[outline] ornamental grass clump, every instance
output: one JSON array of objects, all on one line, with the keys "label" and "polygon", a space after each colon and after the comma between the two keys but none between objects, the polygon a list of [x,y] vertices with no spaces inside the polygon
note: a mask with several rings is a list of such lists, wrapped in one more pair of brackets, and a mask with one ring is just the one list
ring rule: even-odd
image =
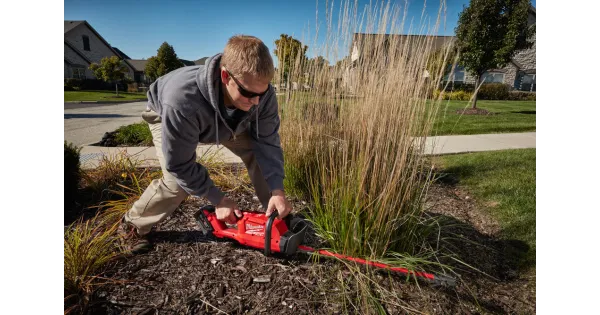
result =
[{"label": "ornamental grass clump", "polygon": [[[431,173],[423,153],[426,137],[432,126],[442,98],[432,93],[439,86],[450,57],[451,43],[440,45],[430,35],[436,33],[444,5],[442,1],[437,19],[431,27],[425,27],[404,29],[406,15],[397,6],[386,3],[366,7],[363,12],[359,12],[356,4],[344,0],[339,7],[337,25],[332,25],[333,12],[327,11],[327,29],[325,39],[312,45],[314,54],[329,60],[341,60],[334,65],[313,62],[298,55],[288,73],[280,72],[277,80],[281,86],[294,86],[289,82],[300,82],[298,90],[286,89],[281,99],[282,135],[286,167],[286,189],[310,199],[314,205],[309,215],[319,236],[335,251],[372,260],[395,260],[401,266],[403,258],[431,257],[432,248],[425,240],[437,226],[423,214],[423,205],[431,179]],[[408,33],[421,33],[424,36],[399,36]],[[349,50],[350,56],[339,58]],[[415,269],[420,264],[411,264]]]}]

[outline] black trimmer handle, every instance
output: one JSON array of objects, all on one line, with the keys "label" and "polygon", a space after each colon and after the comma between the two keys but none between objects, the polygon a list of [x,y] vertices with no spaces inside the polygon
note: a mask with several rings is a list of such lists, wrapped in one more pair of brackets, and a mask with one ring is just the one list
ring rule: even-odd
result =
[{"label": "black trimmer handle", "polygon": [[275,218],[277,218],[279,214],[277,210],[274,210],[268,219],[265,228],[265,232],[264,237],[265,241],[264,250],[264,255],[266,256],[270,256],[271,254],[271,240],[272,226]]},{"label": "black trimmer handle", "polygon": [[214,231],[214,230],[208,219],[205,215],[203,211],[206,210],[209,212],[215,212],[215,207],[211,205],[210,205],[200,208],[194,215],[195,218],[198,223],[201,230],[204,236],[205,236]]}]

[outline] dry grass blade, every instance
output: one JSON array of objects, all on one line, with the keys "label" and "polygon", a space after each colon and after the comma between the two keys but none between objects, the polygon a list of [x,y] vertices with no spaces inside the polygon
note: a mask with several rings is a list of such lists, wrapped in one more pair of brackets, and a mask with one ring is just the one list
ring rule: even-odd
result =
[{"label": "dry grass blade", "polygon": [[[119,243],[115,232],[117,225],[107,225],[107,220],[102,215],[98,215],[88,220],[79,220],[68,227],[65,232],[64,239],[64,285],[65,293],[69,295],[64,299],[77,299],[78,302],[71,304],[80,308],[84,308],[95,286],[102,284],[97,280],[101,279],[99,276],[108,262],[120,255]],[[68,310],[74,309],[70,306]]]},{"label": "dry grass blade", "polygon": [[[243,167],[237,165],[232,165],[224,161],[220,154],[221,149],[213,150],[211,148],[203,153],[197,160],[201,164],[207,168],[211,178],[218,187],[226,192],[241,192],[252,193],[253,190],[247,170]],[[238,170],[239,167],[243,168],[242,170]]]}]

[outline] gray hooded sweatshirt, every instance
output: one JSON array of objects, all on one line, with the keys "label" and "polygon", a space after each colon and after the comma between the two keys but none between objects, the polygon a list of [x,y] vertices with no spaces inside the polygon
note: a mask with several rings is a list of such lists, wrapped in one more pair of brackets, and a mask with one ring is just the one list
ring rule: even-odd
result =
[{"label": "gray hooded sweatshirt", "polygon": [[284,169],[283,164],[283,153],[280,145],[278,105],[273,87],[269,86],[268,92],[260,98],[259,104],[252,107],[238,123],[236,130],[232,130],[221,115],[219,108],[220,61],[221,53],[206,60],[205,65],[183,67],[173,71],[158,79],[150,85],[148,93],[148,107],[156,112],[161,117],[162,135],[162,151],[164,155],[166,170],[174,176],[178,184],[189,194],[206,198],[213,204],[218,204],[224,195],[221,190],[214,185],[205,167],[196,162],[196,148],[199,143],[214,143],[219,144],[219,140],[228,139],[235,139],[236,135],[248,131],[251,136],[253,149],[259,166],[271,191],[283,188]]}]

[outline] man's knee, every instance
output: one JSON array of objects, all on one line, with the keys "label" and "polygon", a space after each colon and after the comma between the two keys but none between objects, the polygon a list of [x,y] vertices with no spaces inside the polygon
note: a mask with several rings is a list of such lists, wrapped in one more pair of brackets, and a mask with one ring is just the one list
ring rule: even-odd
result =
[{"label": "man's knee", "polygon": [[187,195],[187,192],[178,184],[173,176],[166,176],[162,175],[164,176],[160,179],[160,184],[164,186],[167,189],[174,195]]}]

